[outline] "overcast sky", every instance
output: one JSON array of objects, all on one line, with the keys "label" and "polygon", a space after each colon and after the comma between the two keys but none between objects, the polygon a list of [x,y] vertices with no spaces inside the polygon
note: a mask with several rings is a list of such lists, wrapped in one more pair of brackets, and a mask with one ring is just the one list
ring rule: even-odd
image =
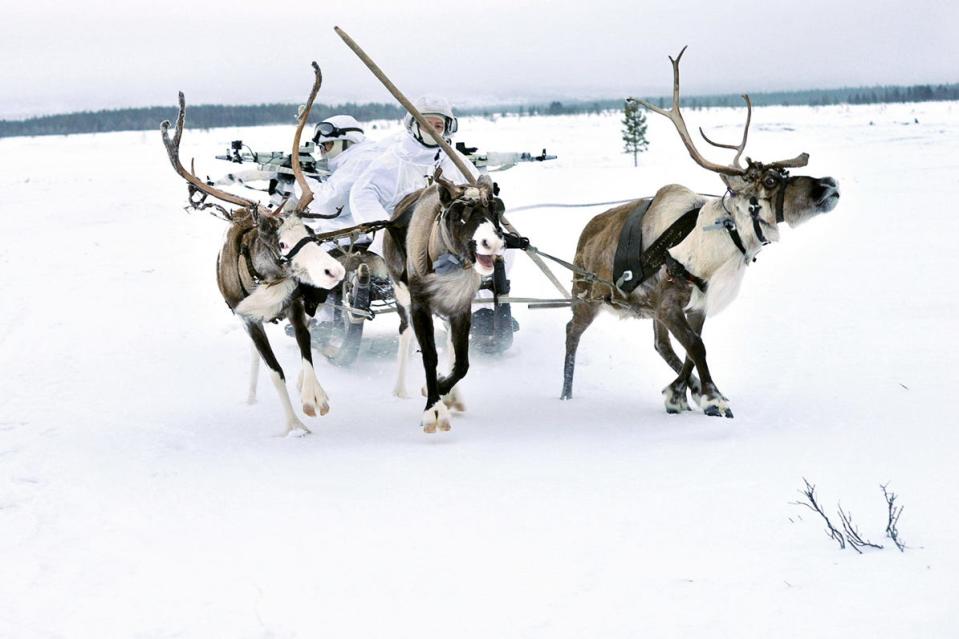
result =
[{"label": "overcast sky", "polygon": [[177,90],[185,90],[189,103],[303,102],[312,80],[310,60],[318,60],[325,74],[320,102],[393,100],[332,31],[335,24],[347,31],[410,97],[426,92],[446,94],[456,103],[469,104],[668,93],[672,77],[666,56],[689,44],[683,63],[683,94],[891,84],[959,82],[959,11],[954,3],[936,0],[851,2],[812,0],[791,3],[751,0],[680,0],[656,3],[618,0],[449,2],[414,0],[332,0],[301,2],[109,0],[0,0],[0,118],[102,108],[175,104]]}]

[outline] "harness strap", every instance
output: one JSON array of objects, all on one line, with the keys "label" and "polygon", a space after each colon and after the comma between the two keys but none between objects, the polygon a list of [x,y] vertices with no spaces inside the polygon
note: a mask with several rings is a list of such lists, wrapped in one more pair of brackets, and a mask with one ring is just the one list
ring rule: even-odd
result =
[{"label": "harness strap", "polygon": [[337,207],[335,213],[331,214],[309,213],[303,212],[298,214],[299,217],[309,219],[333,219],[339,217],[344,207],[340,206],[341,207]]},{"label": "harness strap", "polygon": [[640,258],[643,280],[655,274],[665,262],[668,255],[668,249],[673,248],[684,240],[696,226],[697,220],[702,206],[690,210],[685,213],[668,227],[643,253]]},{"label": "harness strap", "polygon": [[653,198],[642,198],[628,215],[620,234],[613,261],[613,278],[616,282],[617,286],[627,292],[633,290],[644,278],[642,267],[639,261],[642,254],[642,224],[644,217],[650,206]]},{"label": "harness strap", "polygon": [[784,221],[784,200],[787,187],[791,178],[788,178],[783,181],[782,185],[776,196],[775,212],[777,224]]},{"label": "harness strap", "polygon": [[[253,264],[252,256],[250,252],[250,244],[245,240],[251,231],[255,230],[256,227],[251,227],[243,231],[239,239],[240,249],[240,255],[244,260],[248,275],[254,284],[259,284],[262,278],[255,268]],[[238,273],[238,281],[245,296],[247,296],[251,293],[244,284],[242,274]]]},{"label": "harness strap", "polygon": [[673,257],[667,251],[665,262],[669,275],[674,278],[683,279],[695,285],[701,292],[705,293],[708,284],[705,280],[694,275],[680,262]]},{"label": "harness strap", "polygon": [[287,254],[281,256],[281,262],[286,263],[290,262],[307,244],[314,243],[320,243],[315,236],[307,235],[307,236],[299,240]]}]

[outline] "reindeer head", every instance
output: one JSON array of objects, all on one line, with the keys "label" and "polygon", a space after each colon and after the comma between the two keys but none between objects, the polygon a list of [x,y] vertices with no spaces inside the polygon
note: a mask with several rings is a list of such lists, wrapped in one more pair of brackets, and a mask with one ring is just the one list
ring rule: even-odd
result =
[{"label": "reindeer head", "polygon": [[505,207],[498,197],[499,189],[488,176],[481,176],[475,186],[456,185],[442,177],[442,171],[438,168],[433,178],[437,186],[442,210],[439,217],[440,235],[450,251],[472,265],[479,275],[486,276],[493,274],[495,256],[504,252],[504,243],[500,219]]},{"label": "reindeer head", "polygon": [[650,110],[669,118],[676,128],[690,155],[697,164],[720,175],[734,201],[731,205],[750,217],[758,224],[763,224],[771,229],[771,239],[776,239],[775,225],[784,221],[791,226],[796,226],[818,215],[832,210],[839,201],[838,181],[831,177],[817,178],[806,176],[790,176],[787,169],[805,167],[810,156],[804,152],[792,159],[763,163],[747,158],[745,167],[739,162],[746,145],[751,116],[751,102],[747,94],[742,96],[747,106],[747,118],[740,145],[723,144],[712,141],[700,127],[700,133],[707,142],[716,147],[735,150],[736,154],[731,164],[726,165],[710,162],[697,150],[680,111],[679,86],[679,63],[686,46],[675,59],[669,57],[673,67],[674,84],[672,108],[667,111],[642,100],[637,101]]},{"label": "reindeer head", "polygon": [[[294,137],[292,159],[294,172],[303,190],[303,195],[291,211],[285,212],[286,200],[274,209],[260,214],[258,204],[250,200],[216,189],[197,178],[194,171],[187,171],[179,160],[179,146],[185,126],[185,95],[179,92],[179,110],[172,140],[169,134],[170,121],[161,122],[161,133],[170,161],[177,173],[187,180],[191,189],[191,205],[195,207],[202,204],[205,197],[210,196],[231,204],[239,205],[251,215],[257,226],[258,239],[271,255],[278,270],[287,272],[296,280],[321,288],[332,288],[345,277],[345,269],[339,262],[322,249],[313,237],[313,232],[304,224],[299,216],[306,208],[313,196],[303,177],[299,164],[299,143],[303,128],[322,81],[322,76],[318,65],[314,60],[313,65],[315,79],[307,104],[300,113],[298,124]],[[198,201],[193,200],[192,195],[194,191],[202,193],[202,198]],[[235,216],[228,214],[225,218],[233,220]]]},{"label": "reindeer head", "polygon": [[299,216],[294,212],[287,214],[257,216],[258,240],[267,247],[279,266],[296,280],[315,287],[329,289],[337,285],[345,275],[345,268],[341,263],[320,247],[311,229],[305,225]]}]

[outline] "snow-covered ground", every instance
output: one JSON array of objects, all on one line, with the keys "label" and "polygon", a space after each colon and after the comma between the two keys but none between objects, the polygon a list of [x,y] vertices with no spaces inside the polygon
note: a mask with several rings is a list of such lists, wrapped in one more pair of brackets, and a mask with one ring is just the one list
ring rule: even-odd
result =
[{"label": "snow-covered ground", "polygon": [[[566,310],[514,310],[522,326],[512,350],[498,358],[476,356],[464,386],[468,408],[447,434],[426,435],[417,427],[422,401],[392,398],[395,319],[383,316],[368,326],[367,355],[346,371],[317,358],[317,375],[331,397],[331,414],[309,421],[312,437],[279,440],[283,416],[271,385],[262,377],[259,404],[245,405],[249,341],[218,295],[213,266],[226,223],[182,210],[186,189],[170,168],[157,132],[0,140],[0,300],[0,637],[84,637],[954,637],[959,635],[959,435],[954,414],[959,219],[953,202],[959,182],[959,104],[756,109],[748,154],[765,161],[810,152],[809,174],[835,176],[843,196],[837,210],[783,236],[750,267],[740,299],[705,327],[711,367],[737,418],[666,414],[659,392],[673,377],[653,350],[651,323],[604,316],[587,332],[580,347],[574,401],[559,402]],[[620,150],[619,116],[465,119],[459,139],[488,150],[549,150],[561,159],[497,174],[507,208],[539,202],[591,202],[646,195],[670,181],[715,194],[720,179],[693,165],[668,121],[650,115],[650,148],[636,169]],[[882,543],[886,517],[880,483],[890,482],[906,509],[898,526],[909,548],[856,553],[836,548],[813,513],[794,505],[804,476],[814,482],[831,515],[840,499],[866,536]],[[187,129],[182,147],[201,172],[217,175],[229,169],[211,158],[238,136],[260,149],[287,148],[293,127],[200,131]],[[516,212],[512,222],[547,252],[571,258],[579,230],[600,208]],[[687,120],[724,139],[738,140],[743,110],[688,111]],[[553,289],[522,256],[512,274],[514,294],[553,297]],[[299,363],[293,341],[271,326],[270,335],[291,380]],[[414,359],[409,385],[418,387],[421,370]]]}]

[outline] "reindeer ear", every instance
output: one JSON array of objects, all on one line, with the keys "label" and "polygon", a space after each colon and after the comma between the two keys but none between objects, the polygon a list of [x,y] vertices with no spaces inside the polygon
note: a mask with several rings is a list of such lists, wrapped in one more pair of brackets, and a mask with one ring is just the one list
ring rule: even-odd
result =
[{"label": "reindeer ear", "polygon": [[449,205],[455,198],[449,187],[443,183],[439,183],[438,187],[438,191],[441,203],[444,207],[448,207]]},{"label": "reindeer ear", "polygon": [[278,226],[278,219],[271,216],[259,215],[257,221],[257,225],[258,231],[262,234],[271,234],[275,232]]},{"label": "reindeer ear", "polygon": [[722,180],[728,188],[735,193],[744,190],[748,183],[741,177],[732,175],[720,174]]}]

